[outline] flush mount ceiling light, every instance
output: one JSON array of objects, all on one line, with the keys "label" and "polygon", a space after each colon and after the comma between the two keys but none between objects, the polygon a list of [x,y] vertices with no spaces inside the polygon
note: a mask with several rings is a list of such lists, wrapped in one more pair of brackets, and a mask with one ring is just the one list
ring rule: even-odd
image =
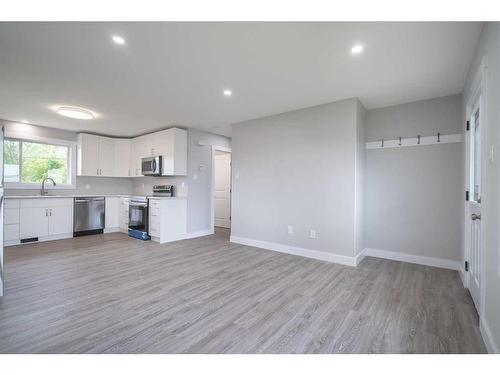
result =
[{"label": "flush mount ceiling light", "polygon": [[125,39],[122,37],[118,35],[116,35],[112,36],[113,43],[114,41],[116,44],[123,45],[125,44]]},{"label": "flush mount ceiling light", "polygon": [[75,119],[87,120],[96,118],[95,117],[95,116],[92,112],[88,110],[83,108],[64,106],[55,109],[56,113],[63,116]]},{"label": "flush mount ceiling light", "polygon": [[351,54],[356,55],[361,54],[364,48],[365,47],[361,44],[355,44],[351,49]]},{"label": "flush mount ceiling light", "polygon": [[228,97],[232,95],[232,91],[228,89],[227,89],[223,90],[223,92],[224,96],[228,96]]}]

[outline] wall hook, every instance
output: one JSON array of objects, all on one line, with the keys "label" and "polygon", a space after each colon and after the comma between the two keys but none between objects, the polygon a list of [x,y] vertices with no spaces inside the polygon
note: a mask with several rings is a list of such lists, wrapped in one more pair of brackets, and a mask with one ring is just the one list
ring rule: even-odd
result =
[{"label": "wall hook", "polygon": [[438,131],[437,136],[437,142],[440,143],[440,134]]},{"label": "wall hook", "polygon": [[421,140],[421,136],[419,134],[417,137],[417,144],[420,144]]},{"label": "wall hook", "polygon": [[402,144],[402,137],[399,137],[399,144],[397,145],[401,146]]}]

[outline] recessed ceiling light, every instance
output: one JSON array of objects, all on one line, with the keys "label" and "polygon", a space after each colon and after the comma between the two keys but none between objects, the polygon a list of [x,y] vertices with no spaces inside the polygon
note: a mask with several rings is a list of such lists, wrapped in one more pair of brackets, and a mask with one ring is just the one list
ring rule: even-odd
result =
[{"label": "recessed ceiling light", "polygon": [[351,49],[351,54],[356,55],[360,54],[363,50],[364,49],[363,45],[359,44],[355,44]]},{"label": "recessed ceiling light", "polygon": [[226,96],[230,96],[232,95],[232,91],[228,89],[224,89],[226,90],[223,90],[223,94]]},{"label": "recessed ceiling light", "polygon": [[20,121],[23,123],[28,124],[28,122],[29,121],[25,120]]},{"label": "recessed ceiling light", "polygon": [[56,112],[60,115],[71,118],[78,119],[86,120],[93,119],[95,118],[95,114],[90,111],[83,108],[64,106],[66,107],[57,107]]},{"label": "recessed ceiling light", "polygon": [[116,44],[123,45],[125,44],[125,39],[122,37],[117,35],[113,35],[115,36],[112,36],[112,39]]}]

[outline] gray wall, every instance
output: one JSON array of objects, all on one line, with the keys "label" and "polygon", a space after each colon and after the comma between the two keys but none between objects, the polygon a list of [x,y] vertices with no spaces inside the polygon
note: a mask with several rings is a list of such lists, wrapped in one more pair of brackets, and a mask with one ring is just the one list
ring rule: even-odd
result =
[{"label": "gray wall", "polygon": [[[460,251],[461,241],[461,218],[463,206],[463,184],[462,143],[425,146],[366,150],[365,214],[365,247],[414,255],[440,258],[459,261],[461,257]],[[461,95],[439,98],[367,111],[367,122],[366,126],[367,140],[392,139],[399,137],[414,137],[418,134],[425,136],[436,134],[455,134],[463,132],[461,114]]]},{"label": "gray wall", "polygon": [[[232,236],[327,252],[351,257],[355,255],[355,166],[358,99],[350,99],[342,101],[244,122],[233,125],[233,173]],[[309,229],[317,229],[317,239],[309,239]],[[287,225],[294,226],[294,234],[287,234]]]},{"label": "gray wall", "polygon": [[[193,129],[188,129],[188,177],[142,178],[135,178],[133,188],[134,194],[151,194],[153,184],[175,184],[181,194],[188,196],[188,232],[206,231],[210,230],[211,220],[211,204],[212,200],[211,193],[212,145],[216,145],[231,148],[231,141],[229,138]],[[206,144],[203,147],[198,145],[198,141],[202,141]],[[181,186],[184,182],[184,188]]]},{"label": "gray wall", "polygon": [[[485,288],[484,314],[482,318],[482,324],[491,334],[490,338],[497,351],[500,350],[500,248],[499,230],[500,226],[499,210],[500,206],[499,193],[500,165],[498,155],[500,148],[500,133],[499,129],[500,119],[499,105],[500,101],[500,25],[497,21],[492,23],[486,23],[482,31],[479,45],[476,51],[474,60],[469,71],[464,91],[464,101],[471,89],[474,78],[483,57],[487,58],[488,69],[486,87],[487,123],[482,125],[486,135],[486,143],[483,147],[483,152],[482,156],[485,161],[483,165],[482,188],[482,218],[481,222],[483,234],[485,269],[483,280]],[[492,145],[496,149],[496,162],[493,164],[486,162],[488,150]],[[465,100],[462,112],[465,118]]]}]

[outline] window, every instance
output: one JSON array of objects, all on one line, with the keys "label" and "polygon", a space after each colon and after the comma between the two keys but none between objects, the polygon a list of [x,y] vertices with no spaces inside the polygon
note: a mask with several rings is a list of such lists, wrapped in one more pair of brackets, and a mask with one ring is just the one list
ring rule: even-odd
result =
[{"label": "window", "polygon": [[40,184],[44,178],[49,177],[53,179],[57,185],[72,185],[71,162],[71,148],[69,145],[45,143],[16,139],[5,138],[4,143],[4,179],[6,184],[15,185],[21,185]]}]

